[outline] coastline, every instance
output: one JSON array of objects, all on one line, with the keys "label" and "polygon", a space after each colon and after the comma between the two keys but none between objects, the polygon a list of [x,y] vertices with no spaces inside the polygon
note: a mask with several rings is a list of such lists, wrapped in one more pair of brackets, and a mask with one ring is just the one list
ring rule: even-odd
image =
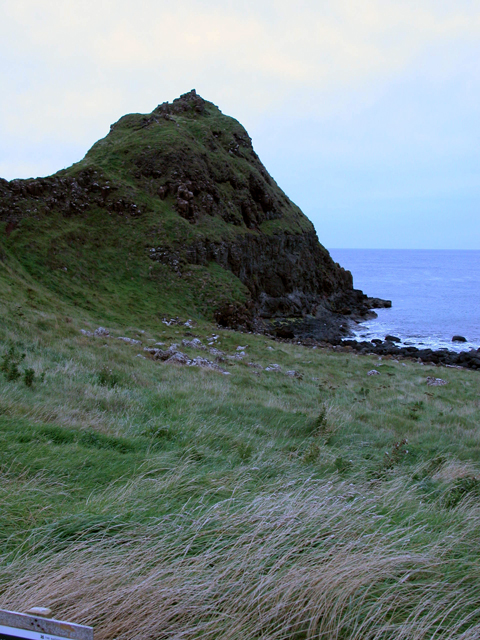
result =
[{"label": "coastline", "polygon": [[[480,291],[478,287],[480,276],[480,251],[396,249],[336,249],[331,251],[332,257],[353,273],[355,285],[367,293],[392,300],[392,309],[377,309],[377,318],[362,320],[358,324],[352,323],[350,337],[359,342],[382,340],[388,335],[399,336],[404,347],[414,346],[421,350],[426,349],[437,351],[444,349],[458,353],[480,348]],[[466,336],[466,343],[451,343],[454,335]]]}]

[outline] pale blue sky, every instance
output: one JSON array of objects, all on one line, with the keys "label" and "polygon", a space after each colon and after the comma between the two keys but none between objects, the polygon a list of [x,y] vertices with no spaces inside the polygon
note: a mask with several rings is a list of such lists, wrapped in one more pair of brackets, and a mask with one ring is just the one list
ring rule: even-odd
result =
[{"label": "pale blue sky", "polygon": [[117,0],[2,0],[0,7],[0,176],[8,179],[49,174],[80,159],[124,112],[149,112],[160,102],[172,99],[193,88],[245,125],[263,162],[279,184],[313,221],[321,241],[326,247],[480,249],[480,117],[480,1],[404,0],[296,0],[219,1]]}]

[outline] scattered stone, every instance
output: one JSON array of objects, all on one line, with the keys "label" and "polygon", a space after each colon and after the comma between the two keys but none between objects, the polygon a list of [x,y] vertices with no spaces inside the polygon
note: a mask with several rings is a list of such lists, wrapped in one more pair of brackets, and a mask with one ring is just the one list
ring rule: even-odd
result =
[{"label": "scattered stone", "polygon": [[288,370],[290,371],[286,371],[286,375],[292,377],[299,379],[303,379],[303,374],[300,372],[296,370]]},{"label": "scattered stone", "polygon": [[146,357],[140,354],[137,354],[136,357],[139,358],[146,359]]},{"label": "scattered stone", "polygon": [[183,339],[182,341],[182,345],[188,347],[198,349],[205,350],[206,348],[202,343],[200,339],[196,338],[195,338],[191,340]]},{"label": "scattered stone", "polygon": [[167,364],[173,364],[186,365],[190,364],[191,360],[189,359],[187,355],[179,351],[174,352],[166,361]]},{"label": "scattered stone", "polygon": [[88,337],[93,337],[94,334],[91,332],[87,330],[81,329],[80,332],[84,335]]},{"label": "scattered stone", "polygon": [[460,335],[454,335],[452,338],[452,342],[463,342],[461,343],[467,342],[467,341],[465,337]]},{"label": "scattered stone", "polygon": [[156,341],[155,346],[163,346],[166,344],[162,342],[157,342]]},{"label": "scattered stone", "polygon": [[257,369],[263,370],[263,368],[260,364],[251,362],[247,363],[247,366]]},{"label": "scattered stone", "polygon": [[245,355],[247,355],[243,352],[239,352],[241,353],[236,353],[232,355],[226,355],[225,358],[229,360],[242,360]]},{"label": "scattered stone", "polygon": [[214,347],[213,347],[209,349],[209,353],[217,358],[223,358],[225,354],[220,350]]},{"label": "scattered stone", "polygon": [[271,364],[264,369],[267,371],[273,371],[280,372],[281,370],[281,366],[277,364]]},{"label": "scattered stone", "polygon": [[267,346],[267,349],[270,350],[274,350],[274,348],[270,346]]},{"label": "scattered stone", "polygon": [[165,318],[163,318],[162,323],[168,326],[173,326],[177,325],[184,324],[177,316],[176,318],[172,318],[169,320],[168,320]]},{"label": "scattered stone", "polygon": [[94,336],[101,337],[110,337],[109,330],[103,327],[98,327],[94,332]]},{"label": "scattered stone", "polygon": [[178,345],[172,344],[167,350],[157,349],[150,347],[144,347],[144,350],[152,356],[154,360],[159,360],[163,361],[167,364],[172,364],[188,366],[193,366],[211,369],[226,374],[228,373],[217,364],[205,358],[199,357],[191,359],[185,354],[178,350]]},{"label": "scattered stone", "polygon": [[443,386],[448,384],[446,381],[440,378],[437,378],[429,376],[428,378],[427,376],[427,385],[430,386]]},{"label": "scattered stone", "polygon": [[228,373],[223,369],[216,364],[217,363],[212,362],[204,358],[198,357],[190,361],[189,366],[195,366],[210,369],[224,373]]},{"label": "scattered stone", "polygon": [[194,327],[194,322],[190,319],[189,318],[184,324],[185,327],[192,328]]},{"label": "scattered stone", "polygon": [[401,341],[401,339],[399,337],[391,335],[386,335],[385,338],[386,341],[392,342],[396,342],[400,343]]},{"label": "scattered stone", "polygon": [[369,376],[380,375],[380,372],[374,369],[373,369],[367,372],[368,377]]},{"label": "scattered stone", "polygon": [[130,344],[141,344],[143,343],[139,340],[136,340],[131,338],[125,337],[119,337],[116,339],[118,339]]},{"label": "scattered stone", "polygon": [[248,345],[244,346],[237,346],[236,351],[243,351],[248,348]]},{"label": "scattered stone", "polygon": [[148,352],[156,360],[161,360],[165,361],[178,352],[178,345],[173,344],[166,350],[164,350],[151,347],[144,347],[144,351]]}]

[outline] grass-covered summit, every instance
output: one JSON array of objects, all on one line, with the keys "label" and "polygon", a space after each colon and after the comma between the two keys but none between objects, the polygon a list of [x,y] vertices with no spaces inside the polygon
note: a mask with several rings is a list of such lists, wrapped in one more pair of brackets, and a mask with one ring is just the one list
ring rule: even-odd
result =
[{"label": "grass-covered summit", "polygon": [[96,143],[81,161],[51,177],[28,180],[0,181],[0,216],[6,232],[4,250],[17,259],[30,275],[64,298],[73,299],[85,309],[109,309],[114,313],[127,304],[146,314],[182,313],[207,318],[216,317],[227,325],[251,325],[254,320],[322,315],[321,327],[331,327],[324,317],[339,318],[330,312],[366,311],[365,296],[353,290],[351,274],[336,264],[318,240],[312,224],[281,190],[262,165],[243,126],[192,91],[169,103],[162,103],[149,115],[129,114],[114,124],[106,137]]}]

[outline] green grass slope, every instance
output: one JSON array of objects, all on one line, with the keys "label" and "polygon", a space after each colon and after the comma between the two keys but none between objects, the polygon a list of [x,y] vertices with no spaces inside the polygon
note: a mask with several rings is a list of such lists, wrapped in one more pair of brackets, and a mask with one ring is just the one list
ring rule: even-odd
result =
[{"label": "green grass slope", "polygon": [[[132,638],[395,639],[472,639],[480,636],[479,513],[480,482],[479,379],[476,371],[439,368],[275,342],[265,337],[218,329],[200,318],[186,326],[187,315],[167,326],[159,318],[160,303],[137,285],[141,276],[130,264],[131,279],[117,279],[112,266],[107,287],[96,274],[109,265],[84,263],[55,233],[55,219],[47,229],[59,264],[68,270],[42,272],[39,259],[25,255],[20,262],[5,248],[0,268],[0,607],[22,611],[36,605],[52,607],[55,617],[94,625],[96,639]],[[210,347],[222,352],[221,371],[154,361],[143,348],[158,343],[177,343],[185,354],[213,359]],[[110,330],[110,337],[82,335],[81,329],[92,331],[101,324]],[[195,336],[208,348],[202,351],[180,343]],[[448,385],[429,388],[426,377],[442,377]],[[122,342],[117,337],[130,337],[142,344]],[[93,248],[98,234],[84,238]],[[88,298],[78,305],[78,297],[88,290]],[[75,270],[67,259],[75,255]],[[374,367],[381,375],[366,375]]]}]

